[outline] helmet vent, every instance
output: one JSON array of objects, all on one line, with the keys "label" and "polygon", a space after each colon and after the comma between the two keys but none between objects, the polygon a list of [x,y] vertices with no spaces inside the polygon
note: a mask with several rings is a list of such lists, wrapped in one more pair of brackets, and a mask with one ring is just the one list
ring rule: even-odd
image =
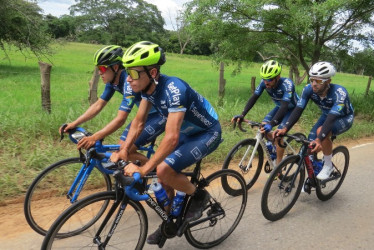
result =
[{"label": "helmet vent", "polygon": [[141,55],[141,59],[147,58],[149,56],[149,52],[148,51],[146,52]]}]

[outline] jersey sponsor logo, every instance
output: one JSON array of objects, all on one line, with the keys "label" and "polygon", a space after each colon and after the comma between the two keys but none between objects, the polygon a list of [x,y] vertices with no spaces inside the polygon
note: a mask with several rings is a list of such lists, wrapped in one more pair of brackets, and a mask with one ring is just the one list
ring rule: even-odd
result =
[{"label": "jersey sponsor logo", "polygon": [[182,152],[181,154],[180,150],[178,150],[174,152],[176,156],[181,157],[182,157]]},{"label": "jersey sponsor logo", "polygon": [[155,131],[153,127],[149,125],[147,126],[146,126],[145,130],[148,134],[153,135],[155,134]]},{"label": "jersey sponsor logo", "polygon": [[170,165],[174,165],[175,161],[173,158],[167,158],[165,159]]},{"label": "jersey sponsor logo", "polygon": [[340,111],[344,108],[344,104],[339,104],[338,107],[338,111]]},{"label": "jersey sponsor logo", "polygon": [[133,93],[133,91],[130,85],[128,84],[127,83],[125,93],[128,94],[132,95]]},{"label": "jersey sponsor logo", "polygon": [[[209,149],[211,146],[214,146],[216,141],[218,137],[218,132],[214,132],[213,136],[210,138],[206,144],[206,145]],[[213,145],[211,144],[214,143]]]},{"label": "jersey sponsor logo", "polygon": [[342,88],[339,88],[335,91],[337,91],[337,98],[339,102],[343,102],[344,101],[346,97],[346,93],[345,92]]},{"label": "jersey sponsor logo", "polygon": [[127,102],[128,106],[131,106],[134,100],[134,96],[128,96],[124,98],[128,101]]},{"label": "jersey sponsor logo", "polygon": [[168,86],[168,88],[171,93],[171,105],[174,106],[179,106],[180,104],[180,99],[181,93],[179,88],[175,86],[174,87],[174,82],[171,82]]},{"label": "jersey sponsor logo", "polygon": [[207,126],[211,126],[212,124],[212,122],[211,122],[205,117],[200,113],[199,112],[195,106],[194,105],[191,110],[195,117],[197,118],[203,123]]},{"label": "jersey sponsor logo", "polygon": [[202,158],[202,154],[200,150],[199,151],[198,147],[196,147],[192,149],[191,152],[191,153],[196,160],[200,159]]}]

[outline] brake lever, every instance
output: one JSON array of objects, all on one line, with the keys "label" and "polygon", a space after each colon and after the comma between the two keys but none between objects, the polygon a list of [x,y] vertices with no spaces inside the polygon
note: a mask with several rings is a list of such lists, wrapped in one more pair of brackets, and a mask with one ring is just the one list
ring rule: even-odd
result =
[{"label": "brake lever", "polygon": [[64,136],[64,131],[68,124],[66,123],[61,126],[60,135],[60,142],[63,140]]}]

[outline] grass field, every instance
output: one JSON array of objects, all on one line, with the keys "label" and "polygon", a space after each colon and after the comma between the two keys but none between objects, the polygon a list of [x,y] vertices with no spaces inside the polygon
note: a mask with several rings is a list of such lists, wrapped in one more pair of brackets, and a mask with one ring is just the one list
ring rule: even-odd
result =
[{"label": "grass field", "polygon": [[[75,146],[66,140],[60,143],[58,129],[61,124],[74,120],[88,108],[88,84],[94,68],[92,60],[94,52],[102,46],[76,43],[54,44],[55,55],[51,58],[53,65],[51,76],[51,91],[52,111],[49,115],[41,109],[41,100],[40,73],[37,58],[30,56],[26,57],[19,52],[13,50],[9,53],[11,61],[4,59],[4,53],[0,51],[0,116],[0,187],[2,191],[0,195],[0,201],[7,197],[12,197],[23,193],[37,173],[51,163],[69,156],[77,156]],[[224,141],[220,146],[206,161],[221,164],[231,147],[237,142],[247,136],[253,137],[255,131],[245,134],[231,128],[230,120],[235,114],[240,114],[250,94],[250,81],[253,76],[257,78],[256,84],[259,84],[259,72],[260,64],[253,63],[242,69],[241,73],[235,76],[230,73],[235,69],[232,65],[225,68],[226,89],[223,105],[218,106],[218,83],[219,71],[209,58],[167,54],[167,62],[162,68],[162,73],[178,76],[183,79],[204,96],[212,103],[218,112],[223,129],[223,135]],[[337,73],[332,82],[345,86],[350,94],[355,110],[356,116],[354,127],[337,139],[342,140],[349,138],[358,138],[374,134],[374,95],[372,90],[367,98],[363,96],[367,85],[368,77],[342,73]],[[101,128],[116,116],[118,107],[122,97],[117,93],[108,104],[104,111],[95,118],[83,125],[87,129],[94,132]],[[309,104],[298,124],[295,130],[307,133],[321,113],[315,104]],[[274,106],[267,94],[263,94],[254,108],[248,113],[247,118],[259,122]],[[118,131],[105,140],[106,143],[116,143],[122,131]],[[100,81],[98,92],[99,96],[105,86]],[[297,87],[297,92],[300,94],[305,83]],[[288,69],[284,67],[282,76],[288,76]],[[131,117],[136,113],[132,112]]]}]

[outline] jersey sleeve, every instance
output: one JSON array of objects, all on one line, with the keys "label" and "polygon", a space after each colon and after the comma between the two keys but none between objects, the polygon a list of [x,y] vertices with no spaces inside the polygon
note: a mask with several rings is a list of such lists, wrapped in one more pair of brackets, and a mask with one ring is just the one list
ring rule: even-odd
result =
[{"label": "jersey sleeve", "polygon": [[298,102],[297,103],[297,107],[299,107],[303,109],[305,109],[306,106],[310,98],[312,92],[312,88],[310,84],[305,87],[304,88],[301,94],[301,96]]},{"label": "jersey sleeve", "polygon": [[141,98],[140,93],[135,93],[132,89],[130,85],[126,83],[124,90],[123,98],[121,104],[119,108],[119,110],[125,111],[130,113],[132,109],[135,104],[139,105]]},{"label": "jersey sleeve", "polygon": [[115,92],[115,91],[110,84],[106,84],[105,87],[105,88],[101,96],[99,97],[102,99],[106,101],[107,102],[111,99]]},{"label": "jersey sleeve", "polygon": [[331,114],[339,116],[344,115],[344,109],[345,103],[347,100],[348,95],[347,91],[343,88],[342,87],[338,87],[335,92],[334,101],[334,103],[330,111],[329,110],[329,114]]},{"label": "jersey sleeve", "polygon": [[173,81],[167,84],[167,90],[166,88],[168,110],[170,113],[175,112],[186,112],[187,103],[188,99],[186,88],[187,87],[178,80],[180,79],[174,79]]},{"label": "jersey sleeve", "polygon": [[262,96],[261,95],[266,88],[266,86],[263,80],[262,79],[259,85],[255,90],[254,94],[258,96]]},{"label": "jersey sleeve", "polygon": [[286,101],[284,102],[290,103],[292,99],[293,94],[295,90],[294,86],[291,80],[287,79],[285,79],[282,84],[283,92],[282,101]]}]

